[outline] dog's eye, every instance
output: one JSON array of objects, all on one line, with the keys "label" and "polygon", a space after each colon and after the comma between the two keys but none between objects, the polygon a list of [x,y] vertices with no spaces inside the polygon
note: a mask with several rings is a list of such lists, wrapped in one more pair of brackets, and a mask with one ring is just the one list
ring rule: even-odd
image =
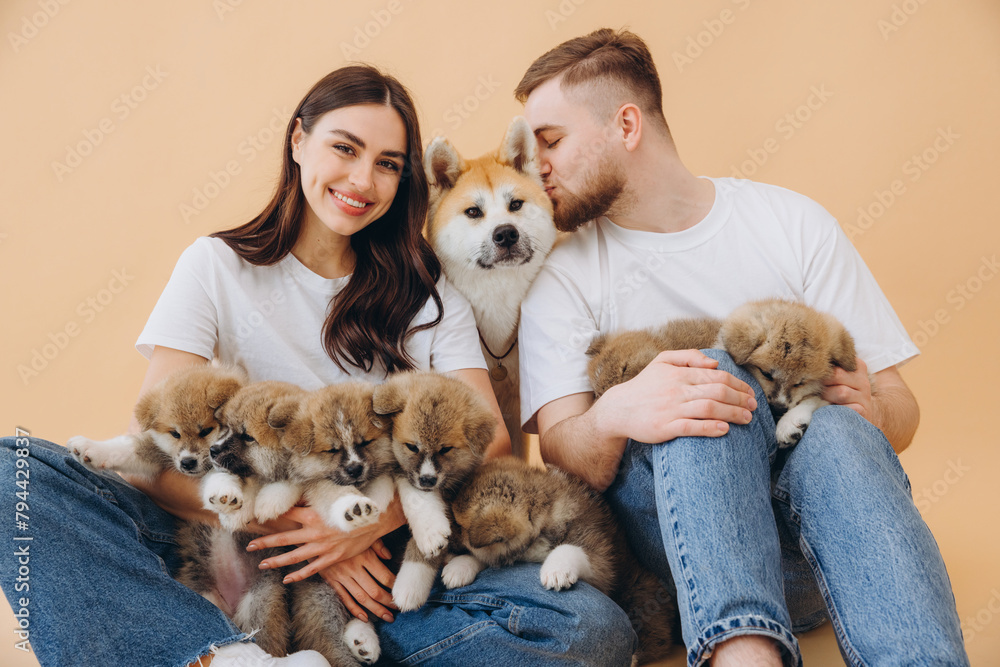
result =
[{"label": "dog's eye", "polygon": [[440,448],[439,452],[440,454],[444,454],[452,450],[454,448],[450,446],[448,446]]},{"label": "dog's eye", "polygon": [[520,210],[523,204],[523,200],[515,199],[510,202],[508,209],[509,211],[514,212]]},{"label": "dog's eye", "polygon": [[361,442],[356,445],[356,447],[360,448],[368,445],[373,441],[371,440],[362,440]]},{"label": "dog's eye", "polygon": [[466,209],[464,212],[466,216],[472,219],[477,219],[483,217],[483,213],[481,209],[477,206],[473,206]]},{"label": "dog's eye", "polygon": [[419,448],[415,445],[410,443],[406,443],[406,447],[411,451],[415,453],[419,452]]},{"label": "dog's eye", "polygon": [[795,383],[793,386],[793,388],[797,388],[801,387],[806,383],[803,381],[801,382]]},{"label": "dog's eye", "polygon": [[760,372],[763,377],[769,381],[773,381],[773,376],[769,373],[763,370],[760,370]]},{"label": "dog's eye", "polygon": [[178,431],[175,430],[171,430],[170,433],[175,439],[180,439],[180,435]]},{"label": "dog's eye", "polygon": [[199,433],[199,437],[204,438],[214,430],[214,427],[209,427],[202,429]]}]

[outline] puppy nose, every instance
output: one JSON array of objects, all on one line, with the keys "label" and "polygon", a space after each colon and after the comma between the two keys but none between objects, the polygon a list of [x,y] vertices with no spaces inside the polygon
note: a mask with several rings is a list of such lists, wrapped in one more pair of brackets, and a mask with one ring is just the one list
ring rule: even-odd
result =
[{"label": "puppy nose", "polygon": [[772,415],[775,420],[779,419],[786,413],[788,409],[786,405],[782,404],[774,403],[769,404]]},{"label": "puppy nose", "polygon": [[359,462],[352,462],[345,467],[345,471],[347,475],[353,479],[355,479],[359,477],[363,471],[363,465]]},{"label": "puppy nose", "polygon": [[424,488],[433,488],[436,484],[438,478],[435,476],[421,475],[418,481],[420,486]]},{"label": "puppy nose", "polygon": [[497,227],[493,233],[493,240],[496,245],[504,248],[508,248],[514,245],[519,239],[519,234],[516,228],[510,224],[505,224]]},{"label": "puppy nose", "polygon": [[223,451],[224,447],[222,444],[215,444],[210,447],[210,456],[215,457],[219,455]]},{"label": "puppy nose", "polygon": [[193,471],[198,467],[198,462],[196,458],[183,458],[180,464],[182,469],[187,472]]}]

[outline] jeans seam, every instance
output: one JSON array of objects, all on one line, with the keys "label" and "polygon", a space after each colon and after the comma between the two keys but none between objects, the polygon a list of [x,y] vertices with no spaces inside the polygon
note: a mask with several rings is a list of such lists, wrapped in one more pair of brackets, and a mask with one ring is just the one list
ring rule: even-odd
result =
[{"label": "jeans seam", "polygon": [[468,603],[475,603],[494,607],[499,609],[513,604],[509,601],[493,596],[481,594],[463,594],[441,593],[430,598],[430,602],[439,602],[450,605]]},{"label": "jeans seam", "polygon": [[490,627],[500,627],[497,623],[491,619],[487,619],[466,627],[459,631],[403,659],[402,662],[406,664],[416,664],[424,660],[438,655],[448,648]]},{"label": "jeans seam", "polygon": [[[703,630],[688,653],[688,667],[700,667],[708,663],[710,651],[721,642],[736,636],[745,636],[750,634],[766,636],[777,640],[789,653],[796,667],[802,667],[802,657],[797,641],[791,631],[775,621],[763,617],[751,615],[720,619]],[[747,629],[757,630],[757,632],[746,632]]]},{"label": "jeans seam", "polygon": [[[681,578],[689,594],[688,598],[689,614],[693,623],[697,617],[696,625],[700,626],[701,607],[698,603],[698,594],[694,582],[694,578],[691,574],[683,550],[683,545],[679,536],[675,505],[672,501],[669,485],[665,483],[667,475],[663,465],[663,456],[656,456],[656,465],[665,482],[655,486],[663,489],[664,501],[667,506],[670,522],[670,529],[673,536],[673,545],[680,573],[673,573],[676,586]],[[650,454],[657,455],[655,446]],[[665,443],[660,447],[665,447],[669,443]],[[678,604],[680,604],[680,596],[678,596]]]},{"label": "jeans seam", "polygon": [[802,553],[813,572],[816,582],[827,608],[828,614],[844,658],[849,661],[852,667],[867,667],[865,663],[848,639],[846,630],[834,603],[829,587],[812,550],[804,536],[800,532],[799,546]]}]

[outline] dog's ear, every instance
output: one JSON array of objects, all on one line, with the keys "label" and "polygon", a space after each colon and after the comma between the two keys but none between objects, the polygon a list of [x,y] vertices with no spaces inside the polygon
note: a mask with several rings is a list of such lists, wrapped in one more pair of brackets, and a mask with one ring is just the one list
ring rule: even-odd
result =
[{"label": "dog's ear", "polygon": [[477,405],[470,406],[464,430],[465,437],[473,452],[480,456],[484,455],[488,446],[493,440],[498,425],[496,417],[485,407]]},{"label": "dog's ear", "polygon": [[389,379],[384,383],[375,387],[372,398],[374,412],[378,415],[392,415],[402,411],[405,407],[406,403],[407,385],[402,378],[397,377]]},{"label": "dog's ear", "polygon": [[282,438],[283,445],[297,454],[304,455],[313,450],[315,444],[314,437],[313,423],[306,410],[302,409],[300,404],[286,426]]},{"label": "dog's ear", "polygon": [[466,167],[465,162],[447,139],[439,136],[434,138],[427,148],[424,155],[424,167],[432,194],[432,198],[454,187],[459,177]]},{"label": "dog's ear", "polygon": [[586,354],[591,357],[596,357],[606,345],[608,338],[608,334],[600,334],[593,339],[586,351]]},{"label": "dog's ear", "polygon": [[731,317],[724,322],[719,335],[723,347],[730,355],[736,364],[743,365],[747,363],[750,357],[766,340],[767,333],[762,322],[755,318],[745,317],[733,318]]},{"label": "dog's ear", "polygon": [[241,380],[234,376],[228,376],[216,379],[211,382],[207,389],[207,397],[208,405],[216,411],[220,408],[239,391],[243,384]]},{"label": "dog's ear", "polygon": [[139,398],[134,409],[134,415],[138,423],[143,431],[151,429],[156,419],[158,413],[158,409],[162,398],[162,385],[158,385],[149,390]]},{"label": "dog's ear", "polygon": [[267,423],[270,428],[275,429],[282,429],[288,427],[295,417],[298,411],[300,403],[300,399],[287,396],[282,396],[271,405],[267,415]]},{"label": "dog's ear", "polygon": [[537,141],[526,120],[520,116],[516,116],[511,122],[502,141],[498,154],[499,161],[503,164],[509,165],[517,171],[541,183],[540,169],[538,164]]},{"label": "dog's ear", "polygon": [[836,331],[831,351],[831,362],[849,372],[854,372],[857,368],[856,351],[853,338],[843,325],[833,317],[829,316],[833,330]]}]

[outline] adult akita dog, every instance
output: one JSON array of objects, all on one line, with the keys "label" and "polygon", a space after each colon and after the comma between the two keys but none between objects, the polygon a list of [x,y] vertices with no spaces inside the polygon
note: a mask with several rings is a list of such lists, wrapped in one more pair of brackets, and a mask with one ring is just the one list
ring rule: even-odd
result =
[{"label": "adult akita dog", "polygon": [[520,304],[557,238],[552,205],[545,192],[539,170],[536,139],[526,121],[516,116],[509,126],[498,150],[473,160],[464,160],[449,142],[441,137],[435,138],[425,151],[424,164],[430,186],[430,210],[427,234],[449,280],[469,301],[473,309],[492,383],[516,455],[524,455],[520,416],[517,335]]}]

